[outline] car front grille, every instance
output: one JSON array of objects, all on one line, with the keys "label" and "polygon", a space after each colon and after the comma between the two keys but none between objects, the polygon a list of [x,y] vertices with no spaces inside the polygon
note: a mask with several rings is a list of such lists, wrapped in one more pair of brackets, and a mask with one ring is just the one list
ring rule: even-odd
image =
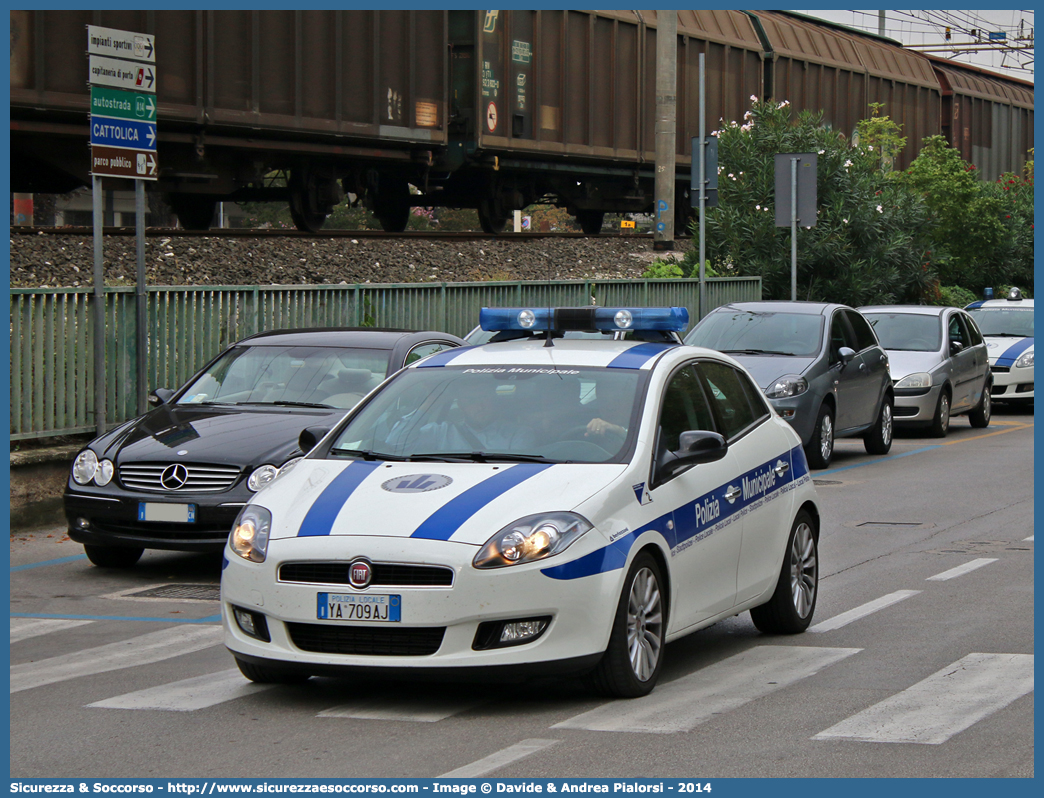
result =
[{"label": "car front grille", "polygon": [[[427,566],[387,563],[373,563],[370,587],[450,587],[453,583],[454,572],[451,568],[440,566]],[[350,562],[292,562],[281,564],[279,571],[279,580],[285,582],[294,582],[312,584],[350,584],[349,576]]]},{"label": "car front grille", "polygon": [[193,493],[216,492],[228,489],[236,482],[242,470],[234,466],[205,464],[179,463],[175,464],[165,463],[157,464],[131,463],[119,465],[119,480],[124,487],[129,489],[170,493],[189,492]]},{"label": "car front grille", "polygon": [[898,418],[903,417],[913,416],[917,415],[918,411],[917,407],[911,407],[895,406],[893,412],[894,416]]},{"label": "car front grille", "polygon": [[310,652],[329,654],[382,656],[427,656],[435,653],[441,645],[446,627],[402,628],[325,625],[296,623],[286,623],[292,643],[299,649]]},{"label": "car front grille", "polygon": [[990,370],[995,373],[1010,373],[1010,366],[991,366]]}]

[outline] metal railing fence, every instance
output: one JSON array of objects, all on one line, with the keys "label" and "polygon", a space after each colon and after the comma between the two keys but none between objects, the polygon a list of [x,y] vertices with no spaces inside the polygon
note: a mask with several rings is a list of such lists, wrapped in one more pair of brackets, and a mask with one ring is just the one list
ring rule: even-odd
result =
[{"label": "metal railing fence", "polygon": [[[680,306],[688,308],[692,323],[698,320],[699,282],[693,279],[379,284],[301,286],[168,286],[147,288],[147,387],[178,387],[231,343],[258,332],[282,328],[365,326],[440,330],[464,336],[476,325],[480,307],[537,305],[544,306],[620,305],[639,306]],[[14,289],[10,290],[11,372],[11,441],[83,433],[96,430],[93,289]],[[136,298],[133,287],[105,288],[105,347],[106,425],[110,427],[137,415]],[[729,302],[760,300],[760,277],[709,278],[706,291],[707,311]]]}]

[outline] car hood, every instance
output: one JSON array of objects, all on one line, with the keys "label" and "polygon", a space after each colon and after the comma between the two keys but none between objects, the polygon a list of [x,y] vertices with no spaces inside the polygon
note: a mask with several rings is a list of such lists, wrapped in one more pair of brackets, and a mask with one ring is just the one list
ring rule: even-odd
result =
[{"label": "car hood", "polygon": [[304,459],[256,495],[252,503],[262,505],[272,513],[271,539],[324,536],[375,536],[443,540],[480,546],[506,525],[522,517],[543,511],[565,511],[572,510],[623,473],[627,466],[619,464],[466,463],[397,463]]},{"label": "car hood", "polygon": [[1017,338],[984,336],[987,347],[989,362],[991,366],[1012,366],[1021,354],[1034,347],[1034,337]]},{"label": "car hood", "polygon": [[941,353],[935,352],[911,351],[893,350],[886,350],[889,360],[889,369],[892,380],[897,382],[912,373],[927,372],[937,369],[942,361]]},{"label": "car hood", "polygon": [[763,390],[767,389],[780,377],[790,374],[803,375],[815,362],[817,358],[748,355],[730,355],[746,368],[757,383]]},{"label": "car hood", "polygon": [[347,411],[341,409],[331,412],[319,409],[277,408],[234,408],[164,405],[98,439],[91,446],[99,455],[115,459],[118,463],[150,461],[201,462],[245,466],[269,463],[278,466],[298,451],[297,443],[301,430],[311,426],[332,427]]}]

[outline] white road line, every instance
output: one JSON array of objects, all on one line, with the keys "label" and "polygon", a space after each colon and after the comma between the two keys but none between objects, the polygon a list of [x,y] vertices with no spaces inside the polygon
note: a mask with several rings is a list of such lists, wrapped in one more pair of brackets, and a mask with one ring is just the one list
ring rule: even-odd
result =
[{"label": "white road line", "polygon": [[963,575],[986,565],[997,561],[997,558],[980,558],[927,578],[926,581],[945,581]]},{"label": "white road line", "polygon": [[1034,542],[1034,535],[1032,535],[1022,540],[1029,542]]},{"label": "white road line", "polygon": [[362,700],[328,709],[319,713],[317,717],[325,717],[416,722],[436,722],[481,705],[484,701],[465,702],[448,698],[436,697],[425,698],[418,696],[411,696],[400,699],[391,697]]},{"label": "white road line", "polygon": [[918,590],[901,590],[886,595],[860,606],[823,621],[810,627],[806,631],[815,633],[835,630],[864,617],[920,593]]},{"label": "white road line", "polygon": [[993,654],[973,653],[942,669],[926,679],[895,695],[850,717],[814,736],[812,740],[847,739],[868,742],[939,744],[1033,690],[1033,654]]},{"label": "white road line", "polygon": [[606,704],[557,724],[552,727],[607,731],[654,733],[665,734],[688,731],[711,718],[788,686],[856,653],[862,649],[788,646],[782,645],[756,647],[667,684],[661,684],[647,697]]},{"label": "white road line", "polygon": [[243,677],[238,668],[204,675],[118,696],[93,703],[87,706],[114,709],[144,709],[174,711],[194,711],[271,689],[277,685],[254,684]]},{"label": "white road line", "polygon": [[142,665],[150,664],[220,644],[223,633],[221,626],[185,624],[117,642],[39,661],[10,666],[10,689],[11,693],[89,675]]},{"label": "white road line", "polygon": [[472,763],[443,774],[437,778],[471,778],[484,776],[512,763],[522,759],[560,742],[554,739],[527,739]]},{"label": "white road line", "polygon": [[31,638],[87,624],[94,623],[89,620],[22,618],[10,618],[10,644]]}]

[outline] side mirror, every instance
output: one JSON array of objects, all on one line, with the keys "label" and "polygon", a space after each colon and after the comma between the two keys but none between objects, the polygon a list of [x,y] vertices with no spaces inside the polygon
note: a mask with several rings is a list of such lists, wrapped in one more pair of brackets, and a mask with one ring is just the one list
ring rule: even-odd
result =
[{"label": "side mirror", "polygon": [[146,400],[151,407],[157,407],[167,403],[175,393],[173,390],[166,388],[158,388],[149,393]]},{"label": "side mirror", "polygon": [[952,340],[950,342],[950,351],[951,355],[956,355],[964,350],[964,345],[958,341]]},{"label": "side mirror", "polygon": [[299,436],[298,445],[302,452],[306,454],[313,449],[318,442],[330,431],[330,428],[322,427],[309,427],[302,430]]},{"label": "side mirror", "polygon": [[684,470],[694,465],[712,462],[722,459],[728,451],[728,444],[724,437],[718,433],[707,431],[684,431],[679,437],[679,450],[664,453],[657,470],[657,482],[662,483]]},{"label": "side mirror", "polygon": [[842,365],[845,366],[855,358],[857,353],[852,349],[848,347],[841,347],[838,352]]}]

